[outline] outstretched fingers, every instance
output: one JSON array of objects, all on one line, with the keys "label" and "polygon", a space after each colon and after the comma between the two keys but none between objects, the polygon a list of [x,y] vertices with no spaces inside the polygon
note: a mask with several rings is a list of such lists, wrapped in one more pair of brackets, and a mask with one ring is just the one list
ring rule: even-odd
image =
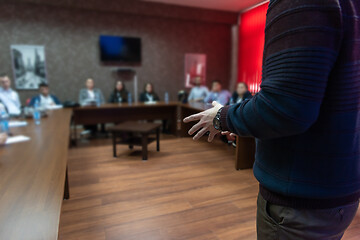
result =
[{"label": "outstretched fingers", "polygon": [[204,128],[200,130],[193,138],[193,140],[199,140],[205,133],[209,131],[208,128]]},{"label": "outstretched fingers", "polygon": [[212,142],[217,133],[218,132],[210,131],[208,139],[208,142]]},{"label": "outstretched fingers", "polygon": [[201,119],[202,117],[202,113],[197,113],[199,114],[190,115],[192,116],[187,117],[184,119],[183,120],[184,123],[188,123],[193,121],[197,121]]},{"label": "outstretched fingers", "polygon": [[199,130],[205,126],[205,124],[201,121],[200,121],[192,127],[188,132],[189,135],[192,135]]}]

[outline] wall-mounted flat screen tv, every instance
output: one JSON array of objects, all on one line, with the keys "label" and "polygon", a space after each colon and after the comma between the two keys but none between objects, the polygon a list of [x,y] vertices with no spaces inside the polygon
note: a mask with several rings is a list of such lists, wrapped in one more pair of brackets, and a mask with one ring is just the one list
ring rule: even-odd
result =
[{"label": "wall-mounted flat screen tv", "polygon": [[128,37],[114,36],[110,36],[100,35],[100,55],[101,61],[105,63],[116,64],[141,64],[141,38]]}]

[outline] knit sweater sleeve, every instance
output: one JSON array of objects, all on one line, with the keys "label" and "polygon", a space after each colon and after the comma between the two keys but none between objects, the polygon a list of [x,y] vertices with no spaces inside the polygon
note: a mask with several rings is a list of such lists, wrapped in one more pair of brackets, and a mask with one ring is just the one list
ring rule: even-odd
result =
[{"label": "knit sweater sleeve", "polygon": [[261,90],[253,98],[233,106],[226,106],[221,113],[222,125],[223,130],[234,132],[239,135],[253,136],[262,139],[276,138],[300,134],[306,131],[317,120],[327,84],[329,75],[336,61],[342,40],[342,19],[340,6],[337,0],[271,0],[269,6],[266,23],[262,81]]}]

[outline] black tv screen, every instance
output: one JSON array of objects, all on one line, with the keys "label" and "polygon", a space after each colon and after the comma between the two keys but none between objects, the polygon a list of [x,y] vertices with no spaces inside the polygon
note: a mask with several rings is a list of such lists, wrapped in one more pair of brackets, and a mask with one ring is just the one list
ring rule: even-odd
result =
[{"label": "black tv screen", "polygon": [[100,53],[102,62],[115,63],[124,64],[128,63],[129,64],[139,64],[141,61],[141,39],[139,38],[128,37],[112,36],[106,36],[102,35],[100,38]]}]

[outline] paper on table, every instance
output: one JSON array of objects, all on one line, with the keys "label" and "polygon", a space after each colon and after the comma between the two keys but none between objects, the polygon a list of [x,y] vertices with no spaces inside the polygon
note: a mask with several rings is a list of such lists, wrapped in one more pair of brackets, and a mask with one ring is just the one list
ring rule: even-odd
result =
[{"label": "paper on table", "polygon": [[150,105],[157,104],[157,101],[147,101],[149,102],[144,102],[145,105]]},{"label": "paper on table", "polygon": [[61,105],[50,105],[52,106],[47,106],[46,109],[50,110],[54,110],[63,108],[63,106]]},{"label": "paper on table", "polygon": [[17,135],[19,136],[8,137],[5,143],[6,144],[11,144],[20,142],[29,141],[30,139],[31,138],[23,135]]},{"label": "paper on table", "polygon": [[9,127],[19,127],[26,126],[27,124],[27,122],[25,121],[10,121],[9,123]]}]

